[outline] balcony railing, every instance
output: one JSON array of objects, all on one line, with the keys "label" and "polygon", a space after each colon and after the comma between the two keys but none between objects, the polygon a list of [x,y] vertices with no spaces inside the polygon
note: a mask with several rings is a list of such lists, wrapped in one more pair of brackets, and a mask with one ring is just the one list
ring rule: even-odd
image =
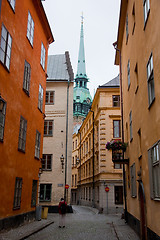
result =
[{"label": "balcony railing", "polygon": [[112,160],[114,163],[127,164],[129,163],[129,159],[125,159],[124,156],[124,150],[120,149],[112,149]]}]

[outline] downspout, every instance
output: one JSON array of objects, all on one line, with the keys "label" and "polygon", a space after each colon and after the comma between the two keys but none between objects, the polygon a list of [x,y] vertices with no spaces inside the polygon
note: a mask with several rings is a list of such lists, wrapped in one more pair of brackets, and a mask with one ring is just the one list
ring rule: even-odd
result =
[{"label": "downspout", "polygon": [[[115,42],[114,44],[113,42],[113,47],[114,45],[115,50],[119,52],[119,60],[120,82],[120,87],[121,103],[121,117],[122,133],[122,141],[124,144],[124,132],[123,115],[123,99],[122,82],[122,72],[121,55],[121,50],[117,48],[117,42]],[[125,221],[127,224],[128,220],[127,203],[126,194],[126,183],[125,164],[123,164],[123,182],[124,198],[124,203],[125,207],[124,212]],[[123,160],[124,158],[124,150],[123,152]]]}]

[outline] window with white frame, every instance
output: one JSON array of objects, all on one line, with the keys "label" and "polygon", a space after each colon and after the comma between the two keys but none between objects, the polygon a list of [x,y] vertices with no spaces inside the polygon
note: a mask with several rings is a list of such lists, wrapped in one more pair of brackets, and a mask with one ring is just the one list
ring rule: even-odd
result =
[{"label": "window with white frame", "polygon": [[53,120],[45,120],[44,123],[44,136],[53,136]]},{"label": "window with white frame", "polygon": [[25,60],[24,73],[23,85],[23,89],[29,96],[30,83],[31,71],[31,67],[29,63]]},{"label": "window with white frame", "polygon": [[32,17],[29,11],[28,12],[28,17],[27,32],[27,37],[31,45],[33,46],[34,31],[34,22]]},{"label": "window with white frame", "polygon": [[15,189],[14,198],[13,209],[20,209],[21,201],[22,186],[22,178],[16,177],[15,184]]},{"label": "window with white frame", "polygon": [[40,184],[40,201],[51,201],[51,196],[52,184]]},{"label": "window with white frame", "polygon": [[18,150],[25,152],[26,140],[27,123],[27,120],[25,119],[21,116],[20,121],[19,137],[18,148]]},{"label": "window with white frame", "polygon": [[147,64],[147,75],[148,91],[148,97],[149,105],[151,105],[155,98],[154,83],[154,79],[153,64],[153,57],[151,53],[149,60]]},{"label": "window with white frame", "polygon": [[159,141],[150,149],[149,149],[148,153],[149,169],[150,183],[150,187],[151,199],[160,199],[160,141]]},{"label": "window with white frame", "polygon": [[132,112],[131,110],[129,115],[129,119],[130,133],[130,142],[133,138],[132,127]]},{"label": "window with white frame", "polygon": [[121,131],[120,120],[113,120],[113,138],[120,138],[121,136]]},{"label": "window with white frame", "polygon": [[113,107],[120,107],[120,95],[113,95],[112,97]]},{"label": "window with white frame", "polygon": [[15,0],[8,0],[8,2],[9,2],[11,7],[12,7],[13,10],[15,10]]},{"label": "window with white frame", "polygon": [[42,112],[43,106],[43,86],[42,88],[41,84],[39,84],[39,89],[38,102],[38,107]]},{"label": "window with white frame", "polygon": [[11,55],[12,42],[12,38],[11,36],[3,24],[2,23],[1,37],[0,52],[0,60],[9,71],[10,67],[10,63]]},{"label": "window with white frame", "polygon": [[135,163],[130,167],[130,171],[131,183],[131,195],[132,197],[136,197],[137,195],[136,179],[136,170]]},{"label": "window with white frame", "polygon": [[42,169],[45,170],[52,170],[52,154],[43,154],[42,161]]},{"label": "window with white frame", "polygon": [[35,148],[35,157],[39,159],[40,155],[40,142],[41,136],[40,132],[36,130],[36,135]]},{"label": "window with white frame", "polygon": [[54,96],[55,92],[53,91],[46,91],[46,95],[45,104],[54,104]]},{"label": "window with white frame", "polygon": [[128,89],[130,86],[130,60],[128,60],[127,69],[127,73],[128,85]]},{"label": "window with white frame", "polygon": [[145,25],[148,18],[148,16],[150,9],[150,4],[149,0],[143,0],[143,4],[144,18],[144,23]]},{"label": "window with white frame", "polygon": [[43,69],[45,70],[45,57],[46,51],[44,46],[42,42],[41,45],[41,61],[40,62]]},{"label": "window with white frame", "polygon": [[6,102],[2,99],[4,101],[0,102],[0,104],[3,104],[0,110],[0,141],[3,141],[4,135],[5,120],[6,112]]}]

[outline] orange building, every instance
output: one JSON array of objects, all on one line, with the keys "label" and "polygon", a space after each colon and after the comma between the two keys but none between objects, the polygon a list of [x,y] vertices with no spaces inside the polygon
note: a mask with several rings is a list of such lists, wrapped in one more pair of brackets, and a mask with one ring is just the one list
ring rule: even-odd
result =
[{"label": "orange building", "polygon": [[128,223],[141,235],[141,239],[153,239],[155,240],[160,239],[160,109],[159,105],[160,99],[160,50],[159,45],[160,33],[159,29],[160,15],[160,5],[158,0],[129,0],[122,0],[121,5],[117,43],[116,50],[116,64],[120,65],[122,81],[123,103],[123,117],[124,141],[128,143],[126,154],[125,152],[126,159],[129,159],[129,163],[126,167],[127,210],[128,216]]},{"label": "orange building", "polygon": [[44,9],[40,0],[5,0],[0,2],[0,7],[1,11],[0,16],[0,167],[0,179],[1,183],[0,188],[0,229],[10,227],[15,224],[35,216],[35,209],[37,202],[39,175],[39,170],[41,166],[42,147],[44,122],[44,110],[45,104],[44,100],[46,84],[46,72],[48,49],[49,44],[54,41],[53,37]]}]

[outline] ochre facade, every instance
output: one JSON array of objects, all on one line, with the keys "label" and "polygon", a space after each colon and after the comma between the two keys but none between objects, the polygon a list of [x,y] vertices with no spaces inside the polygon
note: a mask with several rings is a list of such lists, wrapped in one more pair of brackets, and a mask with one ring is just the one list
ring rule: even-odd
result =
[{"label": "ochre facade", "polygon": [[[121,1],[121,5],[117,43],[116,64],[121,65],[122,75],[122,85],[124,109],[123,120],[124,118],[124,141],[128,143],[126,158],[129,158],[129,165],[126,166],[127,205],[128,215],[128,221],[136,230],[141,235],[141,239],[159,239],[160,235],[160,223],[159,225],[160,214],[160,147],[159,143],[160,139],[160,110],[159,106],[160,98],[160,50],[159,45],[160,33],[159,29],[160,15],[160,6],[158,0],[148,0],[144,1],[134,0],[129,1]],[[121,63],[119,57],[121,53]]]}]

